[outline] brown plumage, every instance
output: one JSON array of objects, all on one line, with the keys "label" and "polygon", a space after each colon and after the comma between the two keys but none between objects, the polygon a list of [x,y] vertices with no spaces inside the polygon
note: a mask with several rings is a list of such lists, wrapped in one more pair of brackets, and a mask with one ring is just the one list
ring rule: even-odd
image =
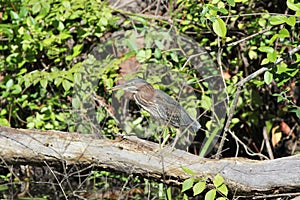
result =
[{"label": "brown plumage", "polygon": [[169,125],[182,130],[187,129],[195,134],[201,127],[198,121],[194,120],[185,110],[181,105],[166,93],[158,89],[154,89],[152,85],[145,81],[146,80],[136,78],[129,81],[121,85],[116,86],[112,89],[115,90],[122,89],[129,92],[133,94],[133,97],[136,103],[146,110],[152,116],[157,120],[164,124]]}]

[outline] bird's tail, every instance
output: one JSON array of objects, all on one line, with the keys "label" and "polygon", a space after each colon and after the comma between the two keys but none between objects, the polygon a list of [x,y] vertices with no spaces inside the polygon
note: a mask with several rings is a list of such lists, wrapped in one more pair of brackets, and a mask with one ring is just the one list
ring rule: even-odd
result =
[{"label": "bird's tail", "polygon": [[201,126],[199,122],[194,120],[188,127],[188,130],[193,133],[196,134],[201,127]]}]

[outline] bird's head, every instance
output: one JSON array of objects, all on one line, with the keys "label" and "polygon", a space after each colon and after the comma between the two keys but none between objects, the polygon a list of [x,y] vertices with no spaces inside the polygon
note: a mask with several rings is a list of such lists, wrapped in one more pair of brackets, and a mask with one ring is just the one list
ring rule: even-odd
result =
[{"label": "bird's head", "polygon": [[134,94],[140,91],[142,91],[140,90],[146,86],[148,86],[152,87],[149,83],[142,79],[137,78],[133,78],[135,79],[132,79],[128,81],[123,84],[118,85],[112,88],[113,92],[115,90],[124,90]]}]

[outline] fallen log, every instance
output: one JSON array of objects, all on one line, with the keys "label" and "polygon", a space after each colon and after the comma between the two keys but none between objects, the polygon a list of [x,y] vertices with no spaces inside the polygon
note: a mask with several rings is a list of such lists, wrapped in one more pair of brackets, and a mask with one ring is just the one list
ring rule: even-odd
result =
[{"label": "fallen log", "polygon": [[23,129],[16,129],[5,127],[0,127],[0,156],[6,163],[19,164],[29,164],[29,165],[49,163],[54,164],[59,164],[63,161],[69,164],[94,165],[105,169],[128,173],[139,174],[146,177],[161,180],[165,179],[166,183],[180,184],[184,180],[190,177],[182,168],[183,166],[188,168],[194,172],[197,177],[213,178],[217,174],[223,176],[229,189],[237,194],[246,194],[256,191],[262,194],[274,191],[286,193],[296,191],[300,191],[300,155],[292,156],[273,160],[257,161],[241,158],[235,158],[216,160],[202,158],[180,150],[172,150],[169,148],[160,149],[158,144],[130,136],[121,137],[115,140],[100,139],[88,135],[55,131],[43,131]]}]

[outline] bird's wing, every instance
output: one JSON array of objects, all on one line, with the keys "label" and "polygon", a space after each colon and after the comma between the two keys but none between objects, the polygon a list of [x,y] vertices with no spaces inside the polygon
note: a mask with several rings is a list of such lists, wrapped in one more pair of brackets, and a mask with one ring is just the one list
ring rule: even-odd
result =
[{"label": "bird's wing", "polygon": [[200,128],[200,124],[196,121],[191,118],[190,116],[180,104],[171,97],[164,92],[160,90],[156,90],[156,94],[154,98],[155,102],[159,105],[158,108],[159,113],[161,118],[163,119],[165,123],[168,123],[173,126],[177,128],[184,127],[188,127],[188,129],[194,132],[195,132]]}]

